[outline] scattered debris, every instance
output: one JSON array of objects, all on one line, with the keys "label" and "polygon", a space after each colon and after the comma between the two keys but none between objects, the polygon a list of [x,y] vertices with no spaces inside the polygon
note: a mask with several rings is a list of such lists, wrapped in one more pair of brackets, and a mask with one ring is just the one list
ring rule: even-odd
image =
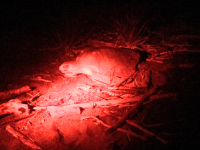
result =
[{"label": "scattered debris", "polygon": [[76,104],[72,104],[65,106],[50,106],[44,107],[38,106],[34,107],[34,110],[41,110],[43,109],[49,111],[52,117],[57,116],[61,117],[66,115],[70,113],[71,112],[73,112],[73,116],[74,115],[80,114],[80,110],[76,108],[85,108],[83,109],[96,107],[109,106],[116,106],[120,104],[134,102],[134,103],[138,101],[143,96],[136,96],[138,97],[130,98],[119,99],[111,100],[104,100],[96,102],[84,103]]},{"label": "scattered debris", "polygon": [[137,109],[143,104],[145,100],[151,96],[153,94],[154,94],[158,87],[154,87],[152,88],[148,91],[146,91],[148,92],[144,94],[146,95],[143,95],[141,99],[136,103],[137,104],[132,107],[134,108],[132,108],[118,121],[109,129],[106,131],[106,134],[109,134],[113,132],[125,122],[130,116],[134,115]]}]

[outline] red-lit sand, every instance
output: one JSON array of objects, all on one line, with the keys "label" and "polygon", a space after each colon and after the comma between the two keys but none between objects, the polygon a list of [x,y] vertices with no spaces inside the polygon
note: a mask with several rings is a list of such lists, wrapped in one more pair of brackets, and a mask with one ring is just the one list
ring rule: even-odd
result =
[{"label": "red-lit sand", "polygon": [[[19,116],[15,117],[12,115],[0,119],[1,126],[0,131],[0,145],[2,150],[7,149],[12,150],[16,149],[31,150],[31,148],[25,144],[21,143],[17,138],[5,130],[5,126],[10,123],[12,127],[29,138],[42,148],[52,150],[62,150],[81,149],[85,150],[96,149],[98,150],[103,149],[113,150],[118,149],[133,149],[137,147],[137,149],[147,149],[151,147],[154,149],[162,149],[167,147],[161,142],[153,138],[145,141],[122,132],[118,131],[106,136],[104,135],[107,128],[99,123],[96,119],[89,117],[92,116],[96,116],[108,125],[112,125],[129,110],[130,107],[121,106],[86,108],[88,109],[82,110],[79,108],[75,108],[67,110],[64,113],[60,112],[53,112],[53,116],[48,110],[41,110],[33,111],[29,117],[21,120]],[[17,87],[23,85],[35,86],[38,88],[30,94],[35,94],[40,91],[42,95],[39,99],[35,100],[33,103],[40,106],[59,105],[91,102],[100,100],[97,93],[97,89],[94,88],[89,90],[85,89],[85,91],[78,88],[82,85],[98,85],[89,78],[83,75],[70,79],[68,78],[64,79],[58,69],[61,62],[56,62],[52,64],[48,62],[43,66],[37,66],[38,70],[35,70],[34,75],[29,75],[24,77],[16,74],[15,78],[20,79],[20,80],[13,82],[12,86]],[[177,101],[173,99],[166,99],[164,100],[156,101],[146,105],[133,119],[147,129],[157,134],[169,142],[173,143],[176,138],[175,135],[186,134],[186,131],[189,130],[187,121],[184,119],[187,115],[187,100]],[[177,72],[172,70],[174,66],[170,63],[164,63],[146,62],[137,67],[141,68],[147,68],[152,71],[152,83],[155,85],[161,85],[175,84],[167,81],[167,76],[170,82],[170,80],[172,73]],[[140,135],[148,137],[143,133],[129,124],[125,124],[122,128],[136,133]],[[48,82],[30,79],[39,77],[53,82]],[[22,100],[26,100],[30,95],[24,95],[19,98]],[[165,88],[169,91],[176,91],[176,89]],[[182,130],[180,129],[180,125],[182,125]],[[101,87],[102,90],[105,87]],[[18,120],[14,122],[13,120]]]}]

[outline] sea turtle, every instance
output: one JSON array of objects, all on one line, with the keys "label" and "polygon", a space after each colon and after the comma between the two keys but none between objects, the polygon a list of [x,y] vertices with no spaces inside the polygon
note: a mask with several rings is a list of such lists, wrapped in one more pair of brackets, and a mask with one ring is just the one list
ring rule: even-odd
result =
[{"label": "sea turtle", "polygon": [[65,62],[59,67],[60,71],[65,74],[65,76],[71,77],[75,75],[80,73],[85,74],[91,77],[93,80],[101,82],[110,85],[115,85],[120,83],[131,76],[132,75],[136,72],[136,68],[141,58],[141,52],[138,50],[134,50],[126,48],[119,48],[103,47],[99,47],[97,48],[93,48],[84,52],[77,57],[75,61]]}]

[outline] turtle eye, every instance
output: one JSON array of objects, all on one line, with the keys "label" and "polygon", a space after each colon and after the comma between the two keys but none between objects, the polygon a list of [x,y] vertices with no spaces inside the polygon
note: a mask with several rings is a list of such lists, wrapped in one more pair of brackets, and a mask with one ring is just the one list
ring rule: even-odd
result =
[{"label": "turtle eye", "polygon": [[70,66],[69,64],[65,64],[64,66],[63,64],[63,69],[66,70],[68,70]]}]

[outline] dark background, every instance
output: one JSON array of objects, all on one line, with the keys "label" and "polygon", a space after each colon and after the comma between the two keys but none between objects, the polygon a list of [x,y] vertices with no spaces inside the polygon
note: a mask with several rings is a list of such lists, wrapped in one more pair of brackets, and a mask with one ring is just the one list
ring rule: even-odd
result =
[{"label": "dark background", "polygon": [[[100,0],[79,0],[53,1],[35,0],[29,1],[25,0],[21,1],[8,1],[4,0],[0,2],[0,45],[1,57],[0,55],[1,62],[6,61],[10,62],[10,61],[21,55],[23,58],[28,55],[29,51],[35,51],[35,50],[45,46],[42,46],[45,42],[49,44],[48,47],[57,47],[58,43],[59,43],[58,38],[55,34],[60,33],[66,29],[65,25],[67,21],[69,22],[72,18],[76,18],[80,19],[84,17],[92,22],[94,20],[99,16],[105,16],[115,12],[123,6],[127,6],[135,8],[139,7],[144,9],[140,11],[148,10],[146,16],[146,20],[142,20],[142,23],[151,18],[157,17],[158,25],[161,19],[162,24],[157,26],[160,27],[169,24],[181,24],[183,22],[191,27],[199,27],[200,19],[199,15],[200,9],[198,0],[183,1],[157,0],[141,0],[139,1],[135,0],[129,1],[130,0],[119,1],[111,0],[113,1]],[[38,41],[34,43],[35,39],[39,39]],[[21,56],[18,60],[22,60]],[[63,33],[64,37],[65,35],[64,31]],[[80,24],[82,23],[80,20]],[[34,50],[30,50],[33,48]]]},{"label": "dark background", "polygon": [[146,6],[156,15],[160,15],[166,19],[170,20],[175,16],[188,16],[188,19],[192,22],[199,22],[199,11],[200,13],[199,2],[196,0],[184,1],[173,1],[167,0],[161,1],[157,0],[149,1],[114,1],[110,1],[86,0],[82,1],[78,0],[64,1],[44,1],[40,0],[32,1],[4,1],[6,0],[0,2],[0,14],[1,19],[0,23],[1,29],[1,35],[6,33],[12,30],[29,26],[34,26],[42,22],[47,22],[63,15],[63,13],[67,13],[73,16],[77,11],[81,11],[82,8],[92,9],[91,8],[106,6],[113,7],[122,5],[126,4],[136,6],[134,5]]}]

